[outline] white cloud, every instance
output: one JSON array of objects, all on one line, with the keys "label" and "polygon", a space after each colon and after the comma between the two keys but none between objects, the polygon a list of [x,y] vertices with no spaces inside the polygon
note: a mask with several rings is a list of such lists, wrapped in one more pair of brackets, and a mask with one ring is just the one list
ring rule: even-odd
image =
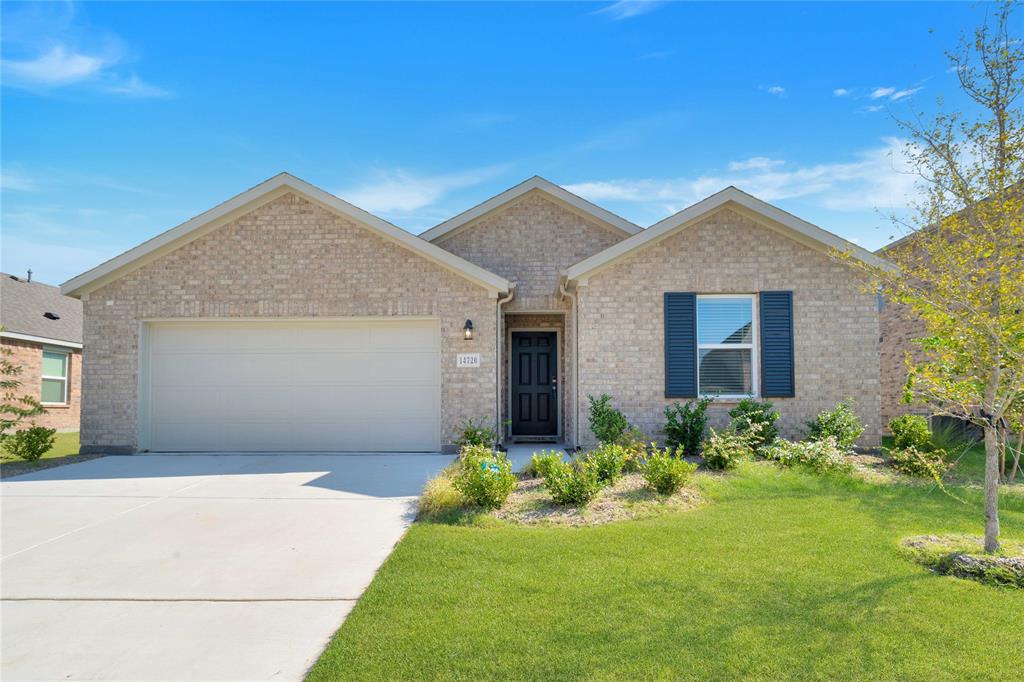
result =
[{"label": "white cloud", "polygon": [[916,87],[914,88],[910,88],[899,90],[893,93],[890,97],[891,101],[895,101],[914,95],[923,88],[920,87]]},{"label": "white cloud", "polygon": [[786,90],[783,86],[777,85],[773,85],[769,86],[761,86],[761,89],[773,95],[778,96],[782,96],[786,94]]},{"label": "white cloud", "polygon": [[123,82],[116,82],[106,86],[104,90],[114,94],[118,94],[130,97],[165,97],[170,96],[170,92],[164,89],[142,81],[138,76],[134,74]]},{"label": "white cloud", "polygon": [[33,191],[38,188],[34,180],[22,174],[12,170],[3,170],[0,174],[0,189],[11,191]]},{"label": "white cloud", "polygon": [[642,15],[650,12],[656,9],[663,4],[663,0],[620,0],[593,12],[592,14],[603,15],[614,21],[618,21]]},{"label": "white cloud", "polygon": [[63,45],[57,45],[48,51],[32,59],[22,60],[2,60],[4,75],[8,84],[55,86],[71,84],[96,77],[108,63],[103,57],[84,54],[70,51]]},{"label": "white cloud", "polygon": [[833,90],[833,95],[837,97],[844,97],[849,96],[853,93],[850,89],[844,88],[837,88]]},{"label": "white cloud", "polygon": [[908,198],[914,196],[915,176],[908,174],[903,155],[904,141],[897,138],[885,138],[881,146],[860,152],[849,161],[804,165],[790,164],[757,156],[754,164],[742,161],[729,164],[727,173],[687,178],[655,179],[625,179],[585,182],[565,186],[568,190],[594,201],[619,201],[659,206],[664,213],[672,213],[732,184],[766,201],[803,198],[824,208],[839,211],[860,211],[883,207],[897,207],[906,205]]},{"label": "white cloud", "polygon": [[432,206],[450,192],[479,184],[495,176],[501,169],[496,166],[457,173],[428,176],[414,174],[402,169],[379,171],[369,180],[338,192],[339,196],[357,206],[371,212],[391,214],[408,213]]},{"label": "white cloud", "polygon": [[875,100],[884,98],[890,101],[897,101],[912,96],[921,90],[921,86],[899,89],[893,87],[877,87],[870,93],[869,97]]},{"label": "white cloud", "polygon": [[785,161],[773,159],[766,157],[751,157],[741,161],[734,161],[729,163],[728,167],[730,171],[739,171],[761,169],[766,169],[783,164]]},{"label": "white cloud", "polygon": [[864,111],[871,112],[875,112],[882,111],[885,107],[881,105],[867,105],[863,107]]},{"label": "white cloud", "polygon": [[878,99],[891,96],[896,92],[896,88],[890,87],[878,87],[873,90],[869,95],[871,99]]}]

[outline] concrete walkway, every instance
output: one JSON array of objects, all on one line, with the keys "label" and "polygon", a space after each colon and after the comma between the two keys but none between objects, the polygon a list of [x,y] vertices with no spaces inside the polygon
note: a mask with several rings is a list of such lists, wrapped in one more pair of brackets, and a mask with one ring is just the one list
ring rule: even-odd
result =
[{"label": "concrete walkway", "polygon": [[562,452],[567,460],[570,456],[565,451],[565,445],[562,443],[515,443],[507,446],[507,454],[513,466],[513,471],[518,472],[522,471],[532,460],[533,454],[545,451],[555,451]]},{"label": "concrete walkway", "polygon": [[357,455],[154,455],[104,458],[0,481],[0,514],[2,521],[0,678],[5,680],[128,679],[222,680],[301,679],[412,521],[416,496],[426,480],[452,460],[450,456],[413,454]]}]

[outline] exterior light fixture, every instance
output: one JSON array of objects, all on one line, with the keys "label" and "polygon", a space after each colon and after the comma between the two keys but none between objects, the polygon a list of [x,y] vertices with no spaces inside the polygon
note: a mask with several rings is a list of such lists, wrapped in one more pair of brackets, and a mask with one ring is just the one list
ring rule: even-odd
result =
[{"label": "exterior light fixture", "polygon": [[465,340],[473,340],[473,329],[474,329],[472,320],[467,319],[463,328]]}]

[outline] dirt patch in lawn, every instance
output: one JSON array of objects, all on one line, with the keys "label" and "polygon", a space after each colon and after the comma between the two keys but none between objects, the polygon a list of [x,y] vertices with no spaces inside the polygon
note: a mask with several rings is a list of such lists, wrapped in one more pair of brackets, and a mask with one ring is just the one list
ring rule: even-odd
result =
[{"label": "dirt patch in lawn", "polygon": [[504,505],[493,513],[494,517],[510,522],[525,525],[587,526],[652,516],[671,511],[684,511],[698,507],[704,502],[698,490],[688,486],[672,496],[662,496],[648,489],[642,476],[638,474],[627,474],[614,485],[604,488],[586,507],[564,506],[555,504],[543,486],[543,480],[539,478],[529,478],[521,480]]}]

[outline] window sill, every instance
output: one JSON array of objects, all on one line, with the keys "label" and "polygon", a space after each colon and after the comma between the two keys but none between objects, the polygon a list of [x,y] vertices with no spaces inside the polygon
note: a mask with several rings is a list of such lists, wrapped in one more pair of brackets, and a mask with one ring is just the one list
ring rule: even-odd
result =
[{"label": "window sill", "polygon": [[48,409],[57,408],[66,408],[64,409],[70,408],[70,403],[40,403],[41,406]]}]

